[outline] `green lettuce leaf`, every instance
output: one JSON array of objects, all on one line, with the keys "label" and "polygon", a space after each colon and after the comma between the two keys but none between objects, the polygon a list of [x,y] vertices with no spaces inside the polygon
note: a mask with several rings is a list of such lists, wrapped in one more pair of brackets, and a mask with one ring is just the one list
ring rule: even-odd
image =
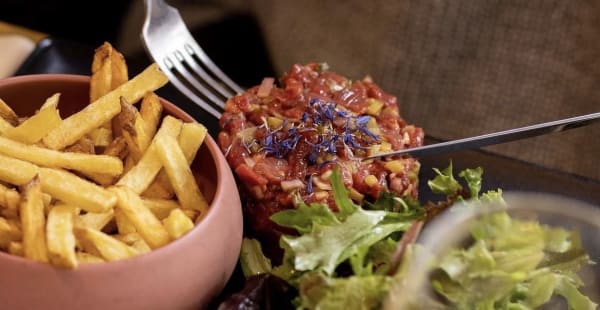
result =
[{"label": "green lettuce leaf", "polygon": [[272,270],[271,261],[263,254],[261,245],[259,241],[255,239],[243,238],[242,243],[240,257],[240,263],[243,273],[245,277],[249,277],[255,275],[264,273],[268,273]]},{"label": "green lettuce leaf", "polygon": [[392,282],[392,277],[378,275],[366,276],[353,276],[345,278],[330,278],[318,273],[312,273],[302,277],[300,284],[300,299],[301,303],[300,308],[305,309],[321,309],[325,310],[332,309],[378,309],[391,286]]},{"label": "green lettuce leaf", "polygon": [[466,181],[470,192],[470,197],[479,197],[479,193],[481,189],[482,178],[483,170],[481,167],[478,167],[474,169],[466,169],[460,172],[458,175]]},{"label": "green lettuce leaf", "polygon": [[337,213],[338,218],[342,218],[342,219],[358,210],[360,207],[354,204],[350,197],[347,189],[344,185],[341,175],[339,171],[339,167],[336,166],[333,170],[333,172],[330,177],[330,182],[332,186],[334,199],[337,206],[339,210]]},{"label": "green lettuce leaf", "polygon": [[428,185],[433,193],[440,194],[444,194],[450,196],[457,194],[462,190],[462,185],[454,178],[453,171],[452,162],[450,162],[449,166],[442,170],[441,171],[437,168],[433,168],[433,169],[437,175],[434,179],[428,181]]},{"label": "green lettuce leaf", "polygon": [[322,225],[331,225],[340,223],[336,216],[327,205],[321,204],[315,204],[307,205],[303,203],[295,209],[282,210],[272,215],[270,219],[280,226],[292,228],[296,229],[301,234],[309,233],[312,229],[314,223]]},{"label": "green lettuce leaf", "polygon": [[313,223],[312,231],[299,237],[287,236],[282,236],[282,242],[294,253],[294,265],[295,269],[302,271],[322,269],[328,275],[332,275],[336,267],[346,258],[358,250],[359,245],[358,242],[364,237],[374,231],[378,223],[382,221],[385,216],[385,211],[365,211],[361,209],[347,217],[345,221],[334,225],[325,225],[318,223]]},{"label": "green lettuce leaf", "polygon": [[434,272],[432,287],[458,309],[534,309],[548,302],[555,295],[560,295],[565,298],[572,309],[593,309],[596,305],[579,291],[578,287],[583,284],[576,274],[584,264],[592,263],[582,247],[578,234],[563,229],[542,225],[535,221],[527,221],[514,219],[504,212],[496,212],[482,218],[472,229],[473,244],[467,248],[452,250],[436,264],[438,272]]},{"label": "green lettuce leaf", "polygon": [[[302,234],[298,236],[282,236],[281,245],[286,251],[286,255],[292,262],[293,269],[300,272],[321,271],[328,275],[333,275],[336,268],[342,263],[349,260],[354,272],[358,274],[371,274],[373,267],[365,259],[370,247],[394,233],[406,230],[418,213],[410,209],[406,210],[402,208],[405,214],[379,210],[366,210],[352,202],[342,181],[338,168],[335,168],[330,179],[338,212],[329,211],[326,206],[312,204],[311,206],[300,205],[298,209],[278,212],[272,216],[272,220],[281,225],[295,228]],[[386,204],[390,204],[390,197],[382,196],[387,200]],[[374,206],[381,206],[385,203],[375,202]]]}]

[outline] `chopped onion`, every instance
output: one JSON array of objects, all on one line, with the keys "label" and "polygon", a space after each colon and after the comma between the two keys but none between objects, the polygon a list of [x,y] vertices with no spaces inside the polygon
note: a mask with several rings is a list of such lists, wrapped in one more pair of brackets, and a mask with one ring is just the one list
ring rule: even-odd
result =
[{"label": "chopped onion", "polygon": [[262,98],[267,97],[270,93],[274,83],[274,78],[270,77],[268,77],[263,79],[257,91],[257,96]]},{"label": "chopped onion", "polygon": [[243,157],[244,160],[246,164],[249,168],[253,168],[255,164],[255,161],[251,158],[247,157]]},{"label": "chopped onion", "polygon": [[331,185],[320,180],[318,179],[320,178],[313,178],[312,180],[314,185],[318,188],[322,190],[328,190],[328,191],[332,190],[332,189]]},{"label": "chopped onion", "polygon": [[291,190],[300,188],[304,187],[304,183],[300,180],[298,179],[295,179],[291,180],[285,180],[280,182],[281,188],[285,191],[291,191]]}]

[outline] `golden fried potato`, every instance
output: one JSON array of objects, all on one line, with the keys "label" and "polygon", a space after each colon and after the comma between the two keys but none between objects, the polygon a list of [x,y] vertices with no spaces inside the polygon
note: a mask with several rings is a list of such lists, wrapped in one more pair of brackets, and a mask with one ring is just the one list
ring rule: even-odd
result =
[{"label": "golden fried potato", "polygon": [[65,152],[58,151],[45,148],[34,145],[29,145],[14,141],[0,136],[0,153],[5,155],[41,166],[56,168],[62,168],[75,170],[88,173],[102,173],[115,176],[120,175],[123,171],[123,163],[119,158],[105,155],[99,155],[83,153]]},{"label": "golden fried potato", "polygon": [[176,140],[172,137],[166,136],[159,136],[156,141],[156,147],[158,156],[168,176],[172,186],[182,207],[197,210],[201,212],[200,216],[203,217],[208,210],[208,203],[199,188],[188,164],[184,154]]},{"label": "golden fried potato", "polygon": [[167,218],[163,220],[164,225],[171,238],[175,239],[179,238],[188,232],[193,229],[194,225],[193,221],[180,209],[173,209]]},{"label": "golden fried potato", "polygon": [[52,149],[62,149],[67,146],[72,144],[89,132],[99,127],[110,120],[119,113],[121,108],[120,99],[122,97],[128,102],[136,102],[142,98],[145,93],[156,90],[164,85],[168,82],[168,78],[160,70],[156,64],[152,64],[134,78],[88,105],[87,107],[63,120],[60,125],[49,132],[42,140],[45,145]]},{"label": "golden fried potato", "polygon": [[78,251],[77,253],[76,251],[76,257],[79,265],[80,264],[102,263],[106,261],[102,258],[98,256],[85,252]]},{"label": "golden fried potato", "polygon": [[133,257],[139,254],[136,250],[122,242],[100,231],[89,228],[75,227],[75,234],[78,239],[82,239],[83,243],[86,241],[94,247],[101,257],[107,261],[113,261]]},{"label": "golden fried potato", "polygon": [[17,241],[22,241],[22,232],[20,226],[20,222],[0,217],[0,249],[8,249],[10,242]]},{"label": "golden fried potato", "polygon": [[168,199],[144,198],[143,197],[143,202],[146,207],[160,220],[161,220],[167,217],[173,209],[180,208],[180,206],[176,200]]},{"label": "golden fried potato", "polygon": [[4,185],[0,184],[0,208],[4,208],[16,210],[20,201],[20,196],[18,192],[14,189],[9,188]]},{"label": "golden fried potato", "polygon": [[[186,158],[188,165],[190,165],[195,157],[206,136],[207,132],[206,127],[198,123],[184,123],[178,138],[178,142]],[[143,195],[147,197],[167,199],[171,198],[173,196],[174,192],[167,175],[164,170],[161,170],[153,182],[143,194]]]},{"label": "golden fried potato", "polygon": [[19,125],[3,133],[4,137],[27,144],[31,144],[36,143],[42,139],[47,133],[60,125],[62,121],[58,111],[57,106],[60,95],[57,93],[47,99],[42,108],[37,113],[30,117]]},{"label": "golden fried potato", "polygon": [[161,223],[145,205],[139,195],[133,192],[130,188],[116,186],[109,189],[118,197],[117,208],[123,211],[126,217],[136,230],[142,237],[147,244],[153,249],[163,246],[170,242],[170,238],[168,233]]},{"label": "golden fried potato", "polygon": [[19,118],[17,114],[12,109],[7,103],[0,98],[0,118],[4,120],[9,124],[12,126],[17,126],[19,123]]},{"label": "golden fried potato", "polygon": [[[121,178],[116,184],[120,186],[125,186],[133,190],[135,193],[139,194],[145,191],[152,182],[162,167],[161,161],[158,157],[155,147],[155,143],[153,142],[136,165],[124,175]],[[178,136],[182,126],[182,122],[174,117],[167,116],[163,120],[161,125],[154,138],[154,142],[159,136],[169,136],[174,137]]]},{"label": "golden fried potato", "polygon": [[78,266],[77,259],[75,253],[75,237],[73,231],[74,226],[73,213],[73,208],[64,205],[53,207],[48,214],[46,232],[47,244],[50,262],[55,266],[73,269]]},{"label": "golden fried potato", "polygon": [[59,112],[60,92],[50,96],[32,116],[19,116],[0,98],[0,251],[51,264],[55,267],[73,269],[82,264],[106,262],[123,259],[149,252],[185,235],[205,214],[208,206],[191,173],[190,166],[207,133],[205,127],[197,123],[185,123],[172,116],[163,116],[163,106],[154,91],[168,82],[167,78],[154,63],[130,80],[124,56],[106,42],[95,50],[90,83],[90,100],[87,106],[63,120]]},{"label": "golden fried potato", "polygon": [[20,207],[21,223],[23,238],[23,252],[25,257],[42,262],[48,262],[48,253],[46,245],[46,232],[44,210],[44,206],[42,198],[42,187],[40,181],[39,176],[35,175],[33,179],[24,186]]},{"label": "golden fried potato", "polygon": [[80,227],[86,227],[101,231],[108,223],[114,219],[114,209],[110,207],[107,211],[99,213],[91,212],[87,212],[86,214],[80,215],[75,219],[75,226]]}]

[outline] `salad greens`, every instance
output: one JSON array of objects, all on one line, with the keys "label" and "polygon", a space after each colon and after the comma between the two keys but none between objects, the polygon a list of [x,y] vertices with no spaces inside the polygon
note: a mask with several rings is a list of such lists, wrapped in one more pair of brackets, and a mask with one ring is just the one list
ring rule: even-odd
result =
[{"label": "salad greens", "polygon": [[439,261],[439,270],[432,282],[434,289],[452,303],[458,309],[533,309],[546,303],[556,294],[563,296],[571,309],[595,309],[596,305],[590,299],[579,292],[578,288],[583,284],[576,273],[583,265],[592,263],[583,249],[578,234],[561,229],[542,225],[535,221],[513,219],[505,212],[495,212],[487,215],[476,223],[471,232],[473,244],[465,249],[454,249]]},{"label": "salad greens", "polygon": [[[424,212],[421,206],[408,199],[402,199],[388,193],[382,194],[375,203],[358,206],[349,198],[348,191],[343,185],[339,171],[336,168],[330,178],[338,211],[334,212],[327,205],[319,204],[308,205],[300,202],[297,208],[278,212],[270,218],[279,225],[293,228],[298,232],[299,236],[282,236],[280,244],[285,251],[282,265],[273,268],[269,271],[299,288],[300,294],[296,301],[298,308],[311,309],[338,309],[344,307],[363,309],[371,309],[379,306],[392,283],[393,279],[388,273],[397,242],[402,232],[407,230],[414,221],[423,217]],[[250,247],[243,246],[241,263],[247,275],[257,274],[250,266],[266,266],[271,263],[257,263],[248,258],[267,260],[262,254],[250,253],[259,250],[256,246]],[[350,270],[350,276],[339,277],[340,268]]]},{"label": "salad greens", "polygon": [[[336,168],[330,178],[338,211],[331,210],[327,205],[298,203],[296,208],[275,213],[271,218],[277,225],[294,229],[298,235],[285,235],[279,240],[284,252],[282,265],[272,267],[269,259],[263,255],[260,245],[255,239],[244,239],[240,261],[245,276],[250,277],[260,274],[274,275],[284,280],[299,292],[293,303],[297,309],[379,309],[395,281],[404,275],[405,265],[396,268],[393,261],[401,236],[414,222],[426,219],[426,207],[410,198],[384,193],[373,203],[355,204],[350,198]],[[564,296],[572,309],[592,309],[596,305],[577,290],[582,283],[575,273],[581,266],[590,262],[576,234],[557,228],[551,228],[532,222],[524,222],[512,219],[505,213],[498,213],[475,227],[472,231],[474,242],[468,249],[456,249],[441,261],[437,275],[432,281],[433,288],[454,307],[461,309],[531,309],[545,303],[555,294]],[[428,182],[431,191],[448,196],[447,201],[502,201],[501,190],[489,191],[480,195],[483,170],[479,168],[462,170],[458,175],[466,184],[466,188],[454,177],[451,164],[443,170],[435,169],[437,176]]]}]

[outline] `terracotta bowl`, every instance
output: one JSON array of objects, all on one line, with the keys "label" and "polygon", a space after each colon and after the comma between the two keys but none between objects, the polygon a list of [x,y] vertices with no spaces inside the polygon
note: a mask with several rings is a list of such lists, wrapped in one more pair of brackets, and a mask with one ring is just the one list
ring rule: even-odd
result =
[{"label": "terracotta bowl", "polygon": [[[207,180],[214,180],[214,186],[206,194],[211,203],[207,216],[189,233],[167,245],[151,252],[131,259],[97,264],[81,265],[75,270],[67,270],[0,252],[0,302],[2,309],[129,309],[197,309],[205,307],[224,287],[236,265],[241,244],[243,227],[240,198],[231,170],[214,140],[208,135],[192,166],[193,172]],[[59,110],[63,118],[79,110],[88,102],[89,76],[45,74],[16,77],[0,80],[0,98],[10,104],[19,116],[29,116],[52,94],[60,92]],[[192,117],[168,101],[161,99],[166,113],[188,122],[195,121]]]}]

